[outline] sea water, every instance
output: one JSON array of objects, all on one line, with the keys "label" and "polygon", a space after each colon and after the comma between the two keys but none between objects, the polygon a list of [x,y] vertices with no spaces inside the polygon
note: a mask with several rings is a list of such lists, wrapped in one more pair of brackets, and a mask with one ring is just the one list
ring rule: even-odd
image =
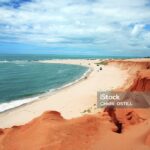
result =
[{"label": "sea water", "polygon": [[88,69],[87,67],[79,66],[80,65],[56,64],[44,63],[40,63],[39,60],[48,60],[49,58],[48,56],[22,55],[24,56],[16,55],[2,55],[4,56],[0,56],[0,112],[16,107],[21,105],[38,99],[40,95],[47,92],[54,91],[60,88],[65,87],[65,85],[68,85],[78,80]]}]

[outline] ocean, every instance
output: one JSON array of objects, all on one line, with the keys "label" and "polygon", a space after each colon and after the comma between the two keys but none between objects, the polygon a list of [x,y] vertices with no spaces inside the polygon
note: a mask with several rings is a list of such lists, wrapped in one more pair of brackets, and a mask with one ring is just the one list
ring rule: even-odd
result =
[{"label": "ocean", "polygon": [[114,57],[108,56],[90,56],[78,55],[80,56],[74,55],[47,55],[41,54],[36,55],[32,54],[0,54],[0,112],[2,112],[12,108],[17,107],[23,104],[31,102],[39,99],[39,97],[45,93],[46,93],[50,92],[51,93],[59,89],[61,89],[72,84],[73,84],[83,77],[89,70],[89,68],[77,65],[57,64],[40,63],[39,61],[43,60],[62,59],[96,59],[111,58],[120,59],[131,58],[129,57],[122,57],[118,56]]},{"label": "ocean", "polygon": [[[78,81],[89,69],[89,68],[77,65],[60,64],[56,64],[40,63],[39,60],[41,60],[56,59],[57,57],[45,55],[0,55],[0,112],[2,112],[29,102],[37,100],[41,95],[42,94],[49,92],[53,92],[66,86]],[[64,59],[64,57],[59,57],[59,59]]]}]

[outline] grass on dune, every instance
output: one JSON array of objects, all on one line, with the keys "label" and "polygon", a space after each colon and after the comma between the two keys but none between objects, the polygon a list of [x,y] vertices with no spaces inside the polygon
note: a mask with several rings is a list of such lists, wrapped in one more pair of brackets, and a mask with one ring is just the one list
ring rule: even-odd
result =
[{"label": "grass on dune", "polygon": [[102,65],[107,65],[109,63],[107,61],[103,61],[101,62],[95,63],[97,66]]}]

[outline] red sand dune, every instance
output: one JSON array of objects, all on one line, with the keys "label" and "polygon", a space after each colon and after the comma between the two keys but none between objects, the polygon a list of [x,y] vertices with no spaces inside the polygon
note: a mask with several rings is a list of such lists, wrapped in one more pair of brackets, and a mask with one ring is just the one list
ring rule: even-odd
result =
[{"label": "red sand dune", "polygon": [[[132,150],[150,150],[150,109],[122,109],[106,108],[104,113],[98,113],[94,115],[87,115],[79,118],[68,120],[64,119],[58,112],[53,111],[45,112],[44,114],[25,125],[21,126],[15,126],[11,128],[4,129],[0,129],[0,150],[28,150],[26,149],[35,150],[110,150]],[[126,86],[123,87],[122,90],[137,91],[150,91],[150,73],[149,69],[150,63],[148,62],[142,62],[120,61],[113,61],[109,64],[117,65],[123,69],[127,69],[132,76],[132,82],[128,81]]]},{"label": "red sand dune", "polygon": [[128,60],[113,60],[108,62],[110,63],[108,64],[116,65],[123,69],[124,69],[128,70],[129,74],[133,74],[137,73],[137,71],[145,70],[150,69],[150,60],[143,61],[137,60],[138,61]]},{"label": "red sand dune", "polygon": [[148,60],[140,60],[140,59],[136,61],[130,60],[126,61],[128,60],[115,60],[109,61],[110,66],[111,65],[114,65],[121,68],[122,69],[127,70],[129,75],[130,75],[130,77],[126,83],[121,89],[117,89],[117,90],[126,91],[124,90],[129,91],[150,91],[150,59]]},{"label": "red sand dune", "polygon": [[140,71],[137,73],[137,77],[135,78],[134,83],[130,88],[130,91],[150,91],[150,69],[145,70],[147,69]]},{"label": "red sand dune", "polygon": [[[103,114],[88,115],[86,116],[74,119],[68,120],[63,119],[61,115],[57,112],[53,111],[49,111],[44,113],[43,115],[35,119],[29,123],[25,125],[21,126],[15,126],[11,128],[6,129],[2,129],[0,133],[0,150],[28,150],[26,149],[35,150],[110,150],[108,149],[114,150],[122,148],[124,150],[130,150],[132,146],[135,150],[149,150],[149,137],[145,139],[145,133],[147,136],[147,131],[150,127],[148,125],[142,124],[141,125],[129,130],[129,129],[120,134],[116,133],[117,128],[114,124],[112,120],[107,113]],[[141,128],[143,130],[141,133]]]},{"label": "red sand dune", "polygon": [[109,122],[105,120],[105,121],[102,120],[99,115],[87,116],[80,118],[69,120],[67,120],[63,119],[61,115],[57,112],[53,111],[48,111],[50,112],[45,112],[43,115],[27,124],[22,126],[15,126],[9,129],[7,129],[1,130],[0,143],[0,149],[3,150],[3,149],[10,150],[28,150],[26,149],[35,150],[43,149],[50,150],[86,150],[84,149],[89,150],[93,149],[92,147],[98,142],[97,139],[102,139],[104,135],[105,135],[109,136],[108,132],[111,132],[113,126],[114,125]]},{"label": "red sand dune", "polygon": [[146,137],[145,144],[150,146],[150,132]]}]

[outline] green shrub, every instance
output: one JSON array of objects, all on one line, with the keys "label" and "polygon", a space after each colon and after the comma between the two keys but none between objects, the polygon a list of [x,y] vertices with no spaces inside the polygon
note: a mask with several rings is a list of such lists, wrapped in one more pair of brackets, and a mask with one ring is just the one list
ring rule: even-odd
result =
[{"label": "green shrub", "polygon": [[107,65],[109,63],[107,61],[103,61],[101,62],[95,63],[97,66],[102,65]]}]

